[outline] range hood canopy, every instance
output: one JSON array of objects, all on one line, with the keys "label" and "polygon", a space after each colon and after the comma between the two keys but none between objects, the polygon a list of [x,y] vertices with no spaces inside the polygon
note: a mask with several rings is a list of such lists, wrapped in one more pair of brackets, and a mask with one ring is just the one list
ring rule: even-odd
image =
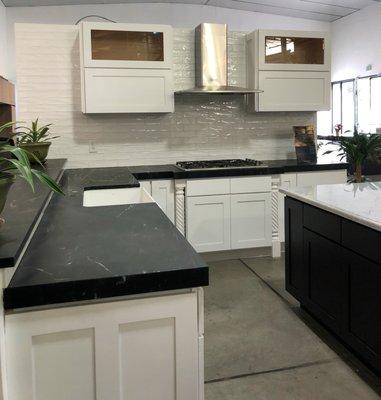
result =
[{"label": "range hood canopy", "polygon": [[227,24],[221,24],[203,23],[195,28],[195,57],[196,87],[188,90],[177,91],[176,94],[241,94],[260,93],[263,91],[233,86],[228,86],[228,55],[227,32]]}]

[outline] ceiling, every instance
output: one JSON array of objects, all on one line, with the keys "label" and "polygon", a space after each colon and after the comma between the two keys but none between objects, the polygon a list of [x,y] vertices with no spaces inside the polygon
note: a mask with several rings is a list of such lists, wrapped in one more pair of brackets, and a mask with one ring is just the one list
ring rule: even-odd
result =
[{"label": "ceiling", "polygon": [[32,6],[46,6],[69,5],[92,4],[142,3],[176,3],[206,5],[242,10],[282,15],[331,22],[345,16],[350,14],[370,5],[381,1],[381,0],[2,0],[5,6],[9,7]]}]

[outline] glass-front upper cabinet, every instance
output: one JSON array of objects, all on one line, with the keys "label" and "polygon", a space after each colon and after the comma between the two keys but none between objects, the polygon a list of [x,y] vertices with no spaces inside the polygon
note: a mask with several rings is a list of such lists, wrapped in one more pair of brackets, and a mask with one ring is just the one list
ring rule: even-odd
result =
[{"label": "glass-front upper cabinet", "polygon": [[260,70],[291,70],[295,71],[299,70],[310,71],[330,71],[330,41],[329,34],[325,32],[287,31],[276,31],[260,30],[258,35],[259,67]]},{"label": "glass-front upper cabinet", "polygon": [[85,67],[116,68],[153,68],[164,69],[172,67],[172,30],[171,26],[161,25],[122,24],[116,23],[103,23],[83,22],[81,25],[81,42],[83,46],[83,63]]}]

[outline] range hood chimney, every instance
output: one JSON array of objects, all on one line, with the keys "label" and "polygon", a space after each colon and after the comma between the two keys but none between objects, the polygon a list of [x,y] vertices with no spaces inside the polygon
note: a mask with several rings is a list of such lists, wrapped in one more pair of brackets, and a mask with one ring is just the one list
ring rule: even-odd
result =
[{"label": "range hood chimney", "polygon": [[188,90],[177,91],[176,94],[207,94],[211,93],[218,94],[241,94],[260,93],[263,91],[233,86],[228,86],[228,55],[227,32],[227,24],[222,24],[203,23],[195,28],[195,59],[196,87]]}]

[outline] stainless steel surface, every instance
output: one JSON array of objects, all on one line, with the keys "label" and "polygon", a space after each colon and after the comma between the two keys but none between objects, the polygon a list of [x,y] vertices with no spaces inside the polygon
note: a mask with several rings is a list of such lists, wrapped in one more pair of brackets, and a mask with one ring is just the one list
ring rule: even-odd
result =
[{"label": "stainless steel surface", "polygon": [[227,33],[227,24],[221,24],[203,23],[196,27],[195,32],[195,61],[196,87],[188,90],[182,90],[175,93],[180,94],[207,94],[211,93],[216,94],[241,94],[260,93],[263,91],[231,86],[228,85],[228,56]]}]

